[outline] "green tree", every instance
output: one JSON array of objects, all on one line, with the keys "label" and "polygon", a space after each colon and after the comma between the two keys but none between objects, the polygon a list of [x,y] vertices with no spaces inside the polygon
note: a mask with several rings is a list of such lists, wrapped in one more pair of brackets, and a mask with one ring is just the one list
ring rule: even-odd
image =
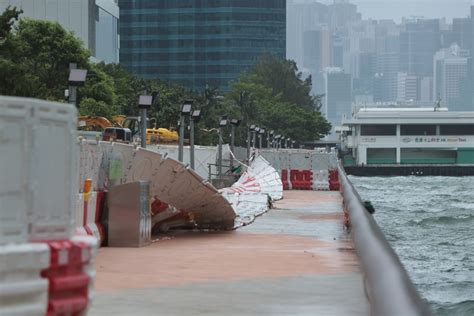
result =
[{"label": "green tree", "polygon": [[15,31],[15,38],[17,47],[12,59],[15,63],[20,64],[27,77],[37,84],[26,90],[21,92],[22,95],[45,99],[64,100],[64,91],[67,87],[70,63],[77,63],[79,68],[87,68],[89,64],[88,60],[90,56],[89,51],[83,47],[83,43],[70,32],[67,32],[58,22],[40,21],[25,19],[21,19]]},{"label": "green tree", "polygon": [[311,85],[311,79],[301,80],[301,74],[297,73],[297,69],[293,62],[281,60],[271,55],[266,55],[255,66],[239,77],[238,81],[232,84],[231,89],[226,95],[226,101],[235,105],[239,109],[245,125],[255,124],[292,138],[300,143],[317,140],[323,137],[330,131],[331,125],[321,114],[317,105],[320,99],[310,95]]},{"label": "green tree", "polygon": [[264,54],[258,61],[255,66],[251,69],[250,73],[255,75],[251,77],[254,81],[272,89],[273,96],[280,96],[282,101],[294,104],[308,109],[315,108],[319,110],[321,103],[321,96],[311,96],[312,82],[311,77],[302,80],[302,73],[298,71],[297,65],[294,61],[281,59],[274,55],[268,54]]}]

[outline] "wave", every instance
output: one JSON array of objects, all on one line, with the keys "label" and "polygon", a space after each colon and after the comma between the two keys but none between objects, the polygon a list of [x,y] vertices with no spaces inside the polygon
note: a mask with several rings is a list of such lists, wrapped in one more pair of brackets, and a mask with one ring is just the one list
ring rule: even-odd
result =
[{"label": "wave", "polygon": [[470,214],[466,214],[468,215],[447,216],[431,217],[419,220],[412,220],[408,221],[408,225],[415,226],[419,225],[420,226],[433,225],[445,224],[449,225],[453,225],[461,223],[469,223],[473,221],[474,221],[474,215]]},{"label": "wave", "polygon": [[453,304],[440,306],[441,307],[436,308],[436,315],[441,316],[445,316],[466,315],[474,315],[474,301],[472,300],[467,300],[469,301],[465,301]]}]

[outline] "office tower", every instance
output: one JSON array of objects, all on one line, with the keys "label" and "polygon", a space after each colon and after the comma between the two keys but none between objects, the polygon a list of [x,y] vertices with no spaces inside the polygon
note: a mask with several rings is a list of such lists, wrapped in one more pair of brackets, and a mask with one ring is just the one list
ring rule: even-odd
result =
[{"label": "office tower", "polygon": [[334,127],[340,125],[344,115],[351,115],[352,95],[352,79],[350,74],[346,73],[340,68],[333,67],[329,68],[324,69],[324,75],[325,91],[322,111],[325,115],[327,119],[332,125],[332,130],[329,139],[334,139],[336,136],[334,132]]},{"label": "office tower", "polygon": [[432,59],[434,55],[440,48],[440,29],[439,20],[435,19],[429,20],[424,20],[421,19],[413,21],[408,21],[405,25],[405,30],[400,33],[400,71],[419,76],[433,76],[433,66]]},{"label": "office tower", "polygon": [[120,30],[121,34],[121,63],[128,69],[140,77],[145,78],[172,81],[194,90],[203,91],[207,86],[224,91],[229,90],[229,82],[236,79],[241,72],[251,67],[262,54],[271,53],[285,59],[286,38],[286,0],[262,1],[264,0],[249,1],[229,0],[225,1],[179,0],[156,1],[134,0],[120,0],[121,16]]},{"label": "office tower", "polygon": [[76,36],[80,38],[91,52],[95,59],[109,63],[119,63],[119,35],[118,31],[119,9],[116,0],[84,0],[82,1],[72,0],[4,0],[0,2],[0,10],[2,11],[9,6],[15,6],[23,10],[22,16],[40,20],[57,21],[66,29],[74,32]]},{"label": "office tower", "polygon": [[452,110],[460,110],[466,108],[469,102],[466,102],[463,87],[468,80],[469,70],[469,58],[468,51],[462,50],[460,48],[457,44],[453,44],[450,48],[441,50],[436,53],[434,57],[433,68],[434,66],[434,93],[433,98],[436,99],[441,98],[443,104]]}]

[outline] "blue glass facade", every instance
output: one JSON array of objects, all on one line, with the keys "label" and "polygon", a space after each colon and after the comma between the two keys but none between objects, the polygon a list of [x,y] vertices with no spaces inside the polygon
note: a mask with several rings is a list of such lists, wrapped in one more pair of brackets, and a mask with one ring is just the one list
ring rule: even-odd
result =
[{"label": "blue glass facade", "polygon": [[128,69],[142,78],[156,78],[175,82],[192,89],[200,91],[207,86],[216,87],[223,91],[228,90],[229,81],[233,80],[244,70],[253,65],[261,54],[267,52],[285,58],[286,40],[286,0],[162,0],[158,1],[144,0],[119,0],[120,12],[120,32],[121,40],[120,61]]}]

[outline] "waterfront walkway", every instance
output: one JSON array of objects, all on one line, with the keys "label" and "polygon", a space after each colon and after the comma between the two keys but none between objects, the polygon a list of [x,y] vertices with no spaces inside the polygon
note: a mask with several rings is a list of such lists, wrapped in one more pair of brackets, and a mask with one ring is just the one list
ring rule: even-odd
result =
[{"label": "waterfront walkway", "polygon": [[175,233],[156,241],[150,246],[138,249],[126,248],[100,248],[96,266],[97,272],[96,295],[89,315],[343,315],[369,315],[369,307],[363,288],[362,276],[350,237],[343,230],[342,201],[339,192],[285,191],[285,199],[276,203],[274,208],[251,225],[233,232],[205,233]]}]

